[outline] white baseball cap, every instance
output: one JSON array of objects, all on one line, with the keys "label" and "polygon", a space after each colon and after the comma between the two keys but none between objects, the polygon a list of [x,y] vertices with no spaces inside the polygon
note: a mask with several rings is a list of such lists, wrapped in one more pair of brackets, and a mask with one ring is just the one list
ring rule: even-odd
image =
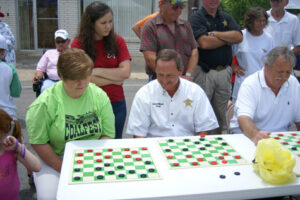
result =
[{"label": "white baseball cap", "polygon": [[60,37],[64,39],[65,40],[69,38],[69,35],[67,31],[63,29],[60,29],[56,31],[55,34],[55,39],[58,37]]},{"label": "white baseball cap", "polygon": [[0,49],[3,49],[7,50],[7,45],[6,40],[0,33]]}]

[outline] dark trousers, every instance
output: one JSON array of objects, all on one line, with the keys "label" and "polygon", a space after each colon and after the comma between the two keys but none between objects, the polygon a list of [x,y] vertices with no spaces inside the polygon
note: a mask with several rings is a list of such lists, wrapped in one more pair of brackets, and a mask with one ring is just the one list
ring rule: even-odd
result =
[{"label": "dark trousers", "polygon": [[124,125],[126,118],[127,109],[126,107],[126,103],[125,99],[121,100],[123,101],[115,102],[110,103],[112,104],[113,112],[115,116],[115,123],[116,139],[121,139],[122,137],[122,136]]}]

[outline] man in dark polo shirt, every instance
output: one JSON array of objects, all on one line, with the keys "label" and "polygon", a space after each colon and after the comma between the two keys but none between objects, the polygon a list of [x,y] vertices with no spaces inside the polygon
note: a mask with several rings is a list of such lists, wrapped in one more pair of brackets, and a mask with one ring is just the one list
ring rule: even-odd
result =
[{"label": "man in dark polo shirt", "polygon": [[231,16],[218,10],[220,0],[202,0],[203,7],[191,16],[189,20],[191,24],[195,38],[199,45],[199,56],[198,65],[195,70],[193,75],[194,77],[194,81],[202,87],[210,100],[218,120],[219,128],[210,132],[210,134],[221,134],[226,118],[225,120],[226,107],[230,96],[231,88],[230,80],[232,71],[230,66],[232,62],[232,54],[231,45],[242,41],[243,37],[237,24]]},{"label": "man in dark polo shirt", "polygon": [[140,50],[143,52],[147,67],[147,72],[149,75],[149,80],[150,80],[156,77],[154,72],[155,70],[155,60],[158,52],[163,49],[174,49],[178,53],[179,53],[183,61],[184,69],[183,75],[182,77],[189,80],[192,80],[192,74],[197,64],[198,60],[198,53],[197,49],[198,45],[194,38],[192,29],[188,21],[179,18],[183,8],[186,6],[186,0],[159,0],[158,5],[160,9],[159,14],[146,22],[145,23],[142,28],[141,35],[141,43]]}]

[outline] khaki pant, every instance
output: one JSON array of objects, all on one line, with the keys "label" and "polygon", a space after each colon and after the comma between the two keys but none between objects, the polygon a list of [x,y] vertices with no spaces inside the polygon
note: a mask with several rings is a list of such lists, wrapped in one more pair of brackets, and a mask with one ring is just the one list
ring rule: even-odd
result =
[{"label": "khaki pant", "polygon": [[223,127],[226,121],[226,110],[228,101],[230,97],[231,89],[231,81],[230,83],[231,78],[232,70],[230,66],[225,69],[221,71],[211,70],[207,73],[204,72],[200,66],[197,66],[193,74],[194,78],[194,82],[201,86],[203,90],[204,90],[210,101],[216,116],[219,124],[219,128],[208,132],[211,134],[222,134]]}]

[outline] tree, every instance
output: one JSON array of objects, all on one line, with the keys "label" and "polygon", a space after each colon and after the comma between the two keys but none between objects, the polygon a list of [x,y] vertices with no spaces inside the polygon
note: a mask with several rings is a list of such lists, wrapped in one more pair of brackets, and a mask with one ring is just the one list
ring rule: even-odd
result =
[{"label": "tree", "polygon": [[270,8],[270,0],[222,0],[221,3],[220,8],[226,12],[231,14],[238,24],[242,27],[244,27],[244,15],[249,8],[259,6],[264,8],[267,10],[271,9]]}]

